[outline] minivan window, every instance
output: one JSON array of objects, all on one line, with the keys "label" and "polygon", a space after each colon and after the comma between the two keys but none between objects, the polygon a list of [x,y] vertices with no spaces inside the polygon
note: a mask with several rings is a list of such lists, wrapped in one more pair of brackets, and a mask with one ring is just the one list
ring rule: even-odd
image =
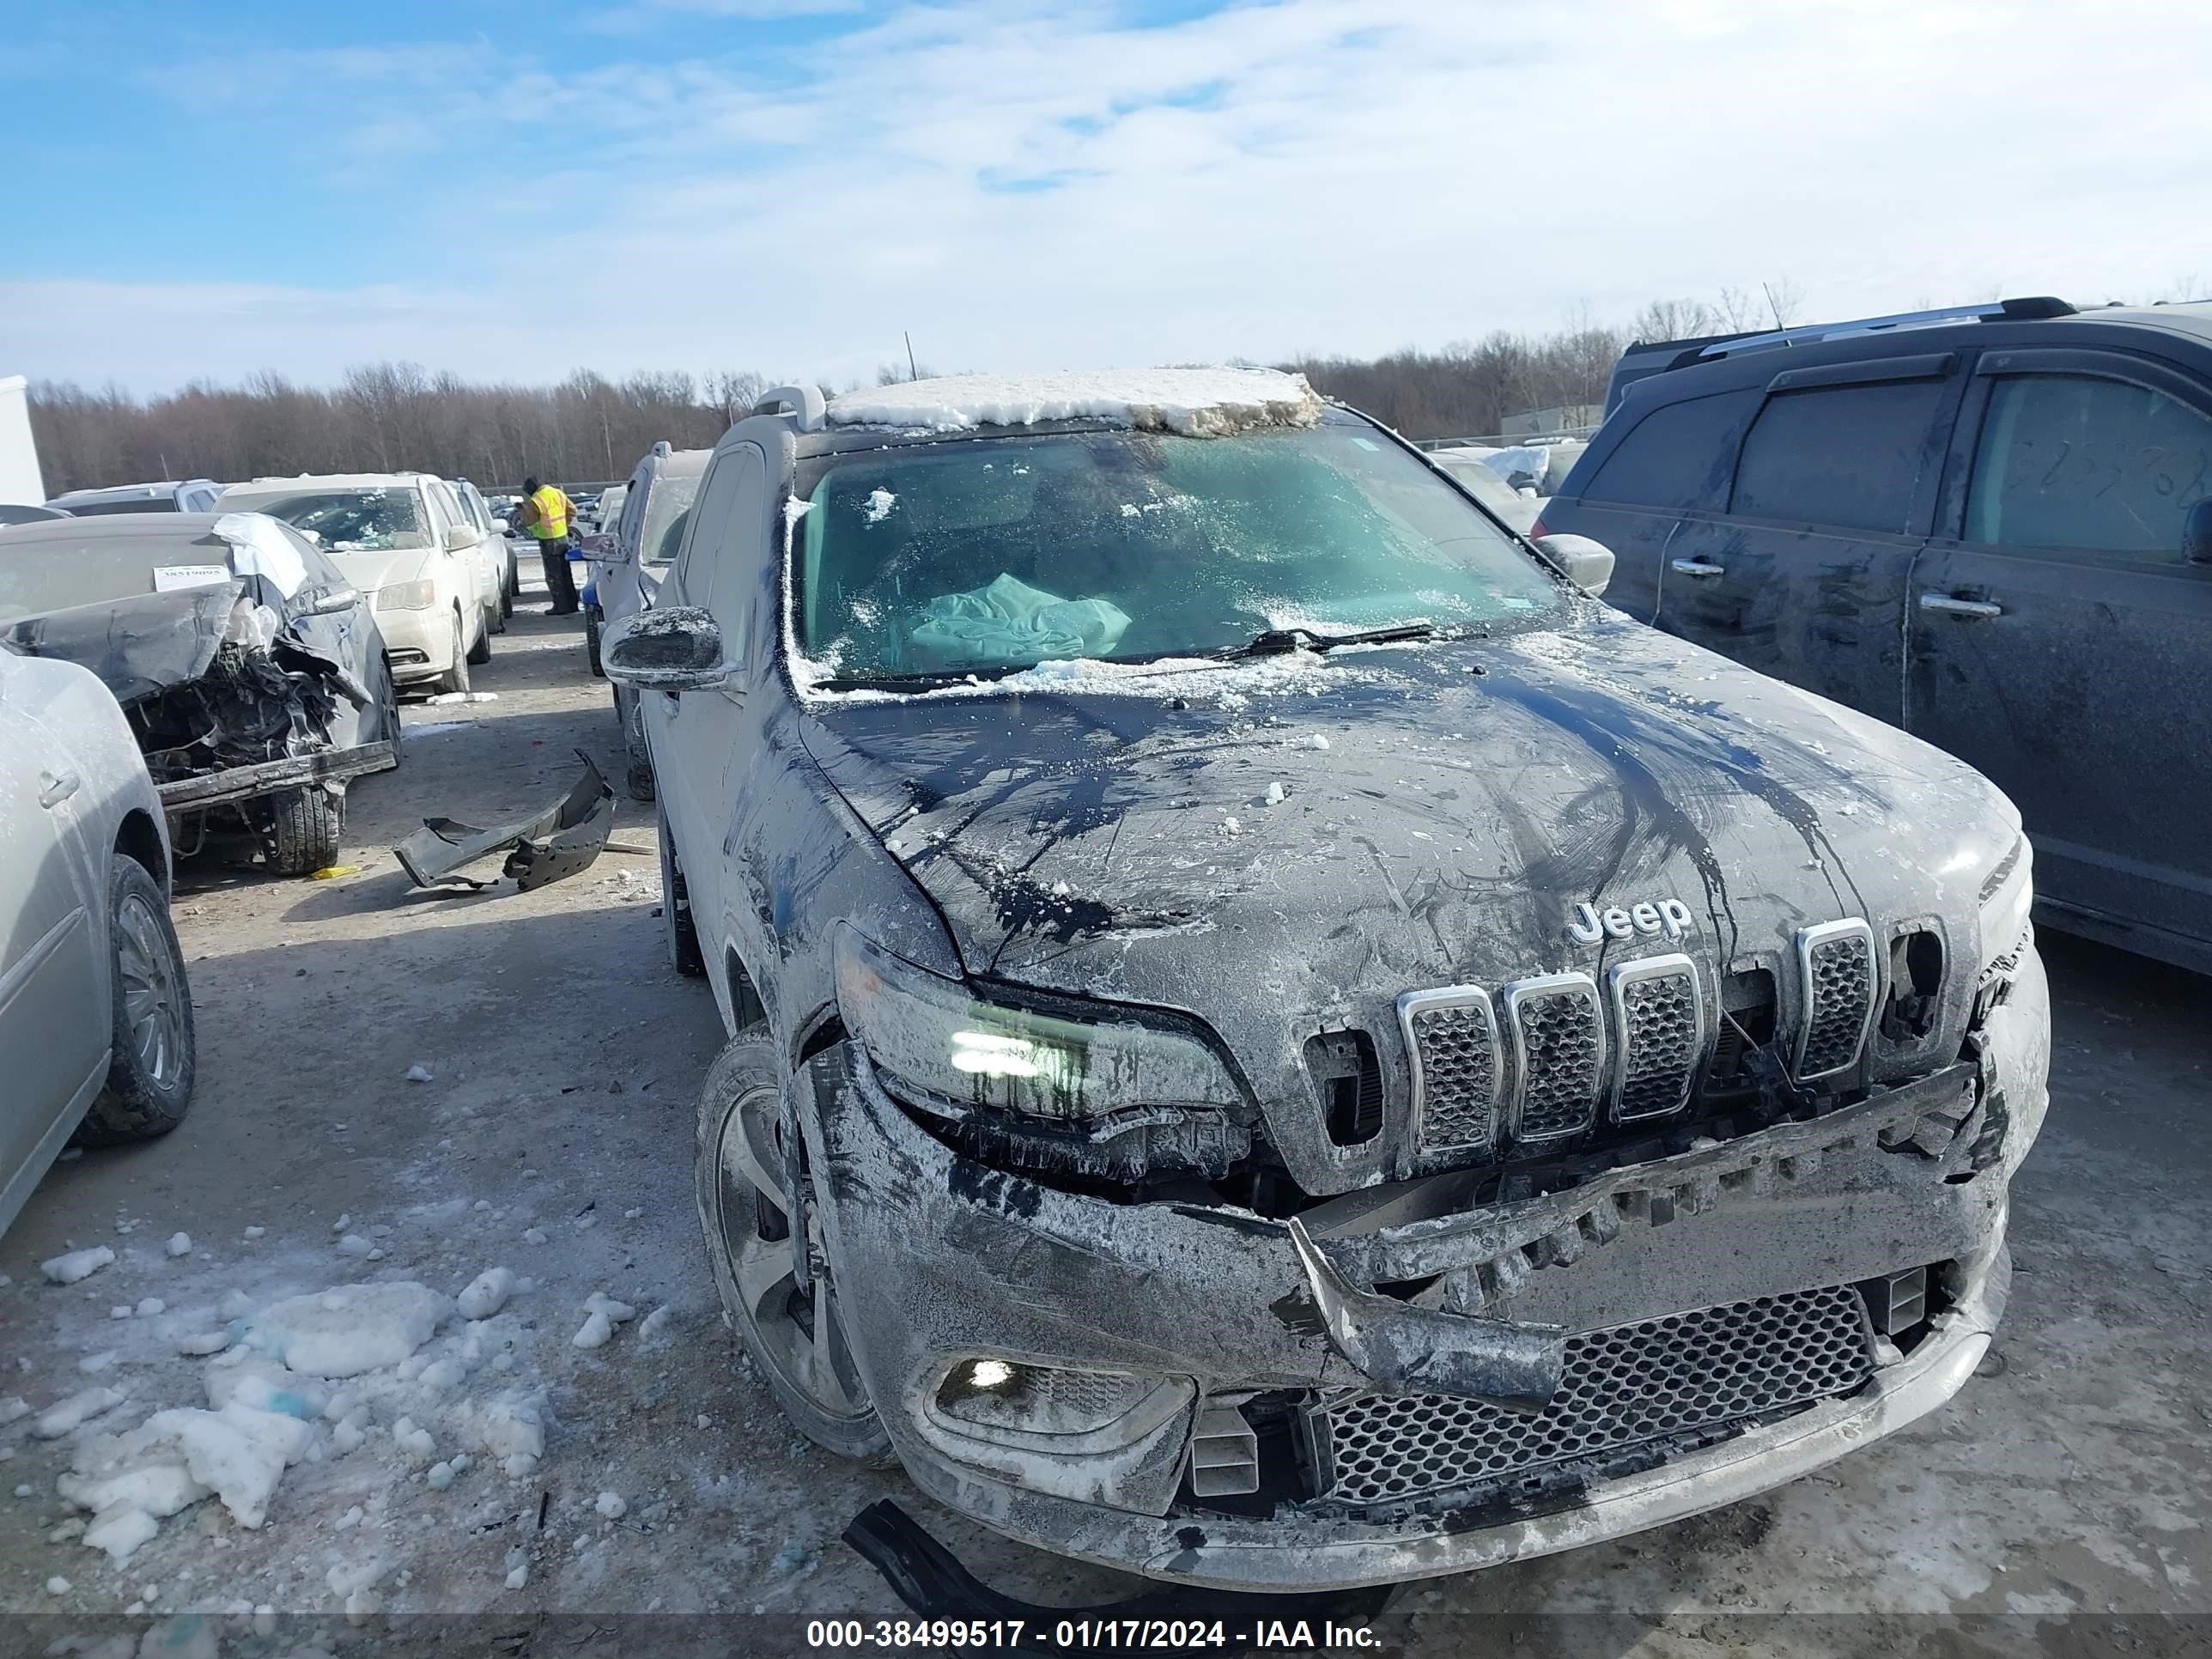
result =
[{"label": "minivan window", "polygon": [[1733,514],[1893,534],[1909,531],[1917,485],[1930,452],[1930,431],[1946,389],[1944,381],[1931,380],[1821,386],[1776,394],[1764,406],[1743,442],[1730,510]]},{"label": "minivan window", "polygon": [[1050,659],[1148,660],[1241,647],[1268,630],[1302,627],[1328,634],[1424,621],[1441,629],[1537,620],[1560,606],[1560,589],[1526,552],[1459,491],[1379,434],[1352,422],[1204,440],[1134,431],[1079,432],[903,446],[832,457],[813,480],[795,559],[796,630],[801,651],[848,679],[1012,672]]},{"label": "minivan window", "polygon": [[1986,544],[2065,549],[2179,561],[2184,520],[2191,506],[2212,493],[2212,418],[2154,390],[2118,380],[2083,375],[2030,374],[1996,381],[1978,447],[1967,507],[1966,540]]},{"label": "minivan window", "polygon": [[1580,493],[1587,501],[1679,509],[1717,509],[1725,500],[1737,434],[1758,403],[1761,392],[1752,389],[1692,398],[1656,406],[1624,435]]}]

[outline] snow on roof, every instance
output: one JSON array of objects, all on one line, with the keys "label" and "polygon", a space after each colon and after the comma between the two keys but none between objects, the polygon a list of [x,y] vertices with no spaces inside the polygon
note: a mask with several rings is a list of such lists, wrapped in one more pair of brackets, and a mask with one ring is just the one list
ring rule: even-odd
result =
[{"label": "snow on roof", "polygon": [[947,431],[1090,418],[1142,429],[1160,429],[1194,437],[1221,436],[1258,427],[1314,425],[1322,405],[1303,376],[1262,369],[1161,368],[1014,375],[972,374],[925,380],[844,393],[829,401],[826,417],[832,425],[879,425]]},{"label": "snow on roof", "polygon": [[416,486],[431,475],[413,471],[386,473],[343,473],[257,477],[250,482],[226,486],[222,499],[226,501],[251,495],[266,495],[293,493],[301,489],[368,489]]}]

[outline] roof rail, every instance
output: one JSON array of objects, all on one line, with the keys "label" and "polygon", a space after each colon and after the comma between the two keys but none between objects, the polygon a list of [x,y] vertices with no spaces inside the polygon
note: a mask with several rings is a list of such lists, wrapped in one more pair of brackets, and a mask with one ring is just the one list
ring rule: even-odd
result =
[{"label": "roof rail", "polygon": [[796,417],[799,430],[804,432],[821,431],[826,423],[826,401],[817,386],[784,386],[769,390],[756,401],[752,410],[756,414],[788,414]]},{"label": "roof rail", "polygon": [[1952,322],[2042,319],[2075,314],[2076,307],[2052,296],[2031,296],[1970,305],[1909,312],[1846,321],[1799,326],[1738,337],[1709,344],[1695,354],[1692,361],[1721,357],[1741,352],[1893,330],[1938,325]]}]

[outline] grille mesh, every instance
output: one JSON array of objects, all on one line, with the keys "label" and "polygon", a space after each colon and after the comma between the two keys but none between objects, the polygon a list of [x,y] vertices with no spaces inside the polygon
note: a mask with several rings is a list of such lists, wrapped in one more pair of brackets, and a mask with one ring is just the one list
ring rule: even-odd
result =
[{"label": "grille mesh", "polygon": [[1626,1448],[1850,1392],[1865,1382],[1874,1370],[1863,1304],[1854,1288],[1839,1285],[1685,1313],[1568,1339],[1562,1388],[1541,1413],[1528,1415],[1449,1395],[1365,1395],[1315,1413],[1311,1425],[1324,1469],[1323,1497],[1355,1504],[1388,1504],[1516,1476],[1544,1466]]},{"label": "grille mesh", "polygon": [[1622,1086],[1617,1112],[1622,1121],[1660,1115],[1674,1110],[1686,1100],[1702,1039],[1692,971],[1687,969],[1632,981],[1620,988],[1625,1028],[1620,1038],[1625,1056]]},{"label": "grille mesh", "polygon": [[1586,1126],[1590,1120],[1600,1081],[1599,1011],[1594,997],[1584,988],[1528,992],[1513,1001],[1513,1015],[1520,1030],[1520,1054],[1524,1059],[1518,1132],[1522,1139],[1540,1139],[1570,1133]]},{"label": "grille mesh", "polygon": [[1488,1021],[1479,1006],[1445,1006],[1414,1013],[1411,1022],[1420,1059],[1424,1098],[1420,1140],[1425,1149],[1487,1146],[1490,1141],[1497,1058]]},{"label": "grille mesh", "polygon": [[1853,936],[1822,941],[1810,947],[1809,1009],[1800,1076],[1814,1077],[1837,1070],[1855,1060],[1861,1039],[1872,990],[1871,956],[1866,938]]}]

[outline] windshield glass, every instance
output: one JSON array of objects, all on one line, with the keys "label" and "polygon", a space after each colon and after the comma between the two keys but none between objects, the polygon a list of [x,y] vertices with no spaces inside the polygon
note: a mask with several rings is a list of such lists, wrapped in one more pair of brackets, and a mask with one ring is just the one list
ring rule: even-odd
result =
[{"label": "windshield glass", "polygon": [[690,511],[696,500],[703,472],[684,476],[662,475],[650,489],[640,538],[642,562],[663,565],[674,558],[678,551]]},{"label": "windshield glass", "polygon": [[369,488],[343,489],[304,489],[291,493],[247,495],[227,494],[219,505],[224,510],[259,512],[276,517],[315,536],[326,551],[342,553],[425,549],[430,544],[420,493],[412,488]]},{"label": "windshield glass", "polygon": [[1266,630],[1300,628],[1327,635],[1419,622],[1443,629],[1530,621],[1560,605],[1559,589],[1517,545],[1447,483],[1362,423],[1204,440],[1128,431],[1048,434],[902,447],[830,458],[812,489],[794,549],[794,629],[801,652],[848,680],[1006,671],[1076,657],[1133,661],[1241,647]]},{"label": "windshield glass", "polygon": [[149,535],[94,537],[52,533],[44,526],[22,526],[0,535],[0,623],[77,606],[108,603],[176,587],[205,585],[230,579],[229,544],[215,537],[188,538]]}]

